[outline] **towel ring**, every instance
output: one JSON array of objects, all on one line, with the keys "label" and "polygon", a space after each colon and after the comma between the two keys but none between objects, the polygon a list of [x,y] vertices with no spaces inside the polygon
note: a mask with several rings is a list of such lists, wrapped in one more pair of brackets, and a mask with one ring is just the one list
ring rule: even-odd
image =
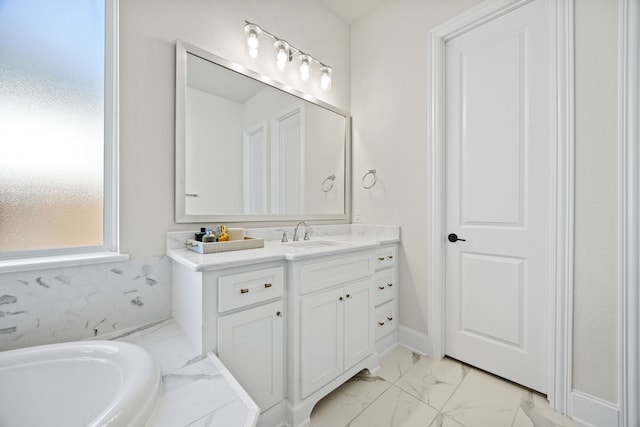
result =
[{"label": "towel ring", "polygon": [[[369,189],[376,185],[377,180],[376,169],[370,169],[368,172],[363,175],[362,180],[362,185],[364,189]],[[365,185],[365,180],[368,175],[372,175],[373,177],[373,181],[369,186]]]},{"label": "towel ring", "polygon": [[322,191],[326,193],[332,190],[333,189],[336,177],[335,175],[331,175],[326,178],[322,181],[321,187]]}]

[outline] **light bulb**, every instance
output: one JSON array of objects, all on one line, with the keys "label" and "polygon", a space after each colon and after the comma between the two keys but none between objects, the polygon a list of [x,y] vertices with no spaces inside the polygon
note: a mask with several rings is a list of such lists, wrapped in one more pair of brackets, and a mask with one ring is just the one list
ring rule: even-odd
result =
[{"label": "light bulb", "polygon": [[281,71],[285,69],[288,62],[290,58],[290,53],[289,46],[287,42],[281,40],[277,40],[274,44],[274,46],[276,53],[276,62],[277,68]]},{"label": "light bulb", "polygon": [[256,32],[252,30],[251,30],[248,35],[247,42],[249,49],[257,49],[259,46],[259,40]]},{"label": "light bulb", "polygon": [[322,66],[320,68],[321,77],[320,78],[320,86],[322,90],[327,91],[328,91],[332,89],[332,68],[328,66]]},{"label": "light bulb", "polygon": [[311,72],[310,61],[310,56],[305,54],[301,54],[300,57],[300,75],[302,80],[305,81],[309,80]]},{"label": "light bulb", "polygon": [[251,58],[257,58],[258,54],[259,41],[259,37],[258,37],[262,30],[258,26],[254,24],[246,24],[245,27],[245,32],[247,39],[248,52]]}]

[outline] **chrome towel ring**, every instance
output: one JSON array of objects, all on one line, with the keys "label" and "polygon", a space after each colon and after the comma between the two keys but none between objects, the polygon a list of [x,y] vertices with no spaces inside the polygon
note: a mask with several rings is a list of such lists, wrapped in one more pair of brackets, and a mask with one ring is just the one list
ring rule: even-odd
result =
[{"label": "chrome towel ring", "polygon": [[[363,175],[362,180],[362,185],[364,189],[369,189],[376,185],[377,180],[376,169],[370,169],[368,172]],[[370,185],[366,185],[365,183],[365,179],[366,179],[369,174],[373,177],[373,181]]]},{"label": "chrome towel ring", "polygon": [[321,187],[322,191],[326,193],[327,192],[331,191],[333,189],[336,177],[334,173],[323,180]]}]

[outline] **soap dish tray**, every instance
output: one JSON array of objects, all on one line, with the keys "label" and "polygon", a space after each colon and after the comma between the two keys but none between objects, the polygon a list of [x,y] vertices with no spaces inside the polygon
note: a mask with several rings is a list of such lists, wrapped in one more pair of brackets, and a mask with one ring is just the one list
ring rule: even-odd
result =
[{"label": "soap dish tray", "polygon": [[192,239],[187,240],[186,247],[191,250],[203,254],[215,253],[240,250],[260,248],[264,247],[264,239],[245,236],[243,240],[238,240],[218,242],[209,242],[205,243]]}]

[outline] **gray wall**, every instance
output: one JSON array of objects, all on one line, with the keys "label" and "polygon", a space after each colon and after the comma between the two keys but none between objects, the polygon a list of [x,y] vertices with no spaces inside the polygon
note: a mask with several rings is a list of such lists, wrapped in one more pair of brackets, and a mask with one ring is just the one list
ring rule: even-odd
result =
[{"label": "gray wall", "polygon": [[618,0],[577,0],[575,6],[576,52],[575,58],[576,78],[576,141],[575,254],[574,285],[574,351],[573,372],[575,388],[612,402],[617,402],[618,349],[617,308],[617,220],[618,210],[617,187],[617,80]]}]

